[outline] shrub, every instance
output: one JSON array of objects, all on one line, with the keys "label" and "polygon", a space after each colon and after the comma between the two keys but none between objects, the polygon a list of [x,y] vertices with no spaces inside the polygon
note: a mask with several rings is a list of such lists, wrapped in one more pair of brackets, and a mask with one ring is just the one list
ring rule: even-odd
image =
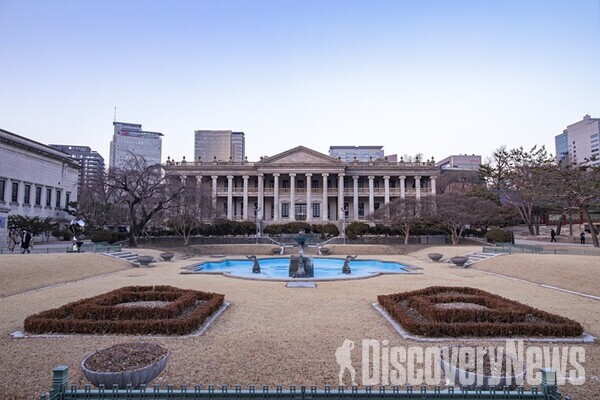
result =
[{"label": "shrub", "polygon": [[68,241],[72,239],[73,235],[73,234],[70,230],[66,229],[56,229],[51,232],[53,237],[55,237],[59,240]]},{"label": "shrub", "polygon": [[355,221],[346,226],[346,234],[347,238],[351,239],[355,239],[356,237],[361,236],[368,233],[370,228],[368,224],[362,222],[356,221]]},{"label": "shrub", "polygon": [[509,231],[498,229],[492,229],[486,233],[485,236],[488,242],[495,243],[506,243],[511,242],[512,238],[511,232]]},{"label": "shrub", "polygon": [[127,234],[125,233],[106,231],[93,231],[89,236],[91,241],[95,243],[100,242],[107,242],[111,244],[127,239]]}]

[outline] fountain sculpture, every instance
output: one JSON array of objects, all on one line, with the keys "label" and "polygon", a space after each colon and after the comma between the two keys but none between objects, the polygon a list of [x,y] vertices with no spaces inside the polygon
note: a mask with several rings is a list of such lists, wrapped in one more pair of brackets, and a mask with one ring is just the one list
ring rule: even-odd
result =
[{"label": "fountain sculpture", "polygon": [[348,255],[345,260],[342,269],[342,273],[347,274],[351,274],[351,268],[349,264],[350,262],[357,258],[357,255]]},{"label": "fountain sculpture", "polygon": [[304,256],[304,249],[309,238],[302,230],[298,235],[292,238],[298,243],[299,248],[299,252],[297,256],[292,255],[290,258],[289,269],[289,276],[295,278],[310,278],[314,277],[314,269],[312,257],[308,256]]},{"label": "fountain sculpture", "polygon": [[257,257],[254,255],[250,255],[252,256],[246,256],[247,258],[248,259],[253,261],[252,273],[256,273],[257,274],[261,273],[261,271],[259,263]]},{"label": "fountain sculpture", "polygon": [[70,222],[69,229],[73,234],[73,239],[72,252],[80,252],[81,246],[84,243],[78,239],[78,235],[82,235],[85,229],[85,224],[84,220],[80,219],[75,219]]}]

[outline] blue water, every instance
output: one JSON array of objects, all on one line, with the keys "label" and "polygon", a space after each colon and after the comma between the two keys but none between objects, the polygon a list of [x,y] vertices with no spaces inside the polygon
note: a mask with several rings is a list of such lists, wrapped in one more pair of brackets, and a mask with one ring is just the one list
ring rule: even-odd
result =
[{"label": "blue water", "polygon": [[[313,257],[314,273],[314,279],[345,279],[372,276],[379,273],[406,273],[410,272],[411,267],[395,262],[386,262],[375,260],[366,260],[356,259],[350,263],[352,274],[344,274],[341,272],[345,259],[331,258]],[[203,263],[196,266],[195,272],[200,273],[223,273],[241,277],[248,277],[261,279],[294,279],[289,277],[289,257],[278,257],[276,258],[270,258],[258,259],[261,270],[261,274],[256,274],[252,273],[253,260],[234,260],[230,259],[217,262],[213,262]]]}]

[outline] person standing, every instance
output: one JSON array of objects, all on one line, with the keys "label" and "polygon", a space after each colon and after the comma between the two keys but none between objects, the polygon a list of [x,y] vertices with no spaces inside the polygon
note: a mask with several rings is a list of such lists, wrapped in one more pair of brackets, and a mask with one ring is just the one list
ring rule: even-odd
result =
[{"label": "person standing", "polygon": [[551,238],[551,242],[557,242],[556,237],[556,231],[555,233],[554,229],[551,229],[550,234]]},{"label": "person standing", "polygon": [[21,245],[21,254],[24,254],[25,252],[30,253],[30,245],[32,237],[30,233],[26,230],[25,229]]},{"label": "person standing", "polygon": [[9,253],[14,253],[14,248],[16,247],[17,241],[17,236],[15,231],[11,229],[9,232],[8,238],[7,243],[8,241],[8,250],[11,252]]},{"label": "person standing", "polygon": [[585,233],[583,230],[580,234],[580,242],[581,244],[585,244]]}]

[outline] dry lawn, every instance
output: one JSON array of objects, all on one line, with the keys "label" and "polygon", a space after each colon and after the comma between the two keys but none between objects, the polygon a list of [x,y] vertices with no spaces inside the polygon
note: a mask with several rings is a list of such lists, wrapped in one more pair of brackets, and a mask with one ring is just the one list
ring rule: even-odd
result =
[{"label": "dry lawn", "polygon": [[[372,307],[377,295],[418,289],[433,285],[473,286],[551,312],[577,320],[593,335],[600,335],[599,301],[488,274],[483,269],[499,272],[502,264],[522,265],[513,269],[515,276],[534,279],[521,271],[551,268],[562,276],[557,286],[565,287],[587,270],[588,287],[578,286],[581,291],[600,286],[597,268],[590,264],[597,257],[569,256],[569,263],[577,268],[564,268],[564,256],[515,255],[503,256],[476,264],[477,268],[452,268],[446,263],[432,263],[425,254],[438,251],[448,257],[474,250],[466,247],[437,247],[423,250],[407,256],[382,256],[377,258],[400,261],[422,267],[423,275],[385,276],[354,281],[318,283],[316,289],[290,289],[281,282],[266,282],[242,280],[210,275],[180,275],[180,268],[202,259],[157,263],[151,268],[134,268],[123,262],[99,255],[38,255],[0,256],[2,283],[3,296],[0,300],[0,374],[0,399],[34,399],[51,386],[52,368],[62,364],[69,366],[70,383],[81,385],[88,383],[79,370],[79,363],[89,353],[113,344],[133,340],[150,340],[137,337],[76,336],[11,339],[9,333],[23,329],[23,321],[28,315],[128,285],[164,284],[225,294],[232,306],[200,337],[151,339],[168,347],[172,353],[167,368],[153,383],[162,385],[205,384],[329,385],[337,386],[339,369],[334,352],[348,338],[357,344],[351,356],[361,382],[361,340],[366,339],[389,340],[389,346],[426,346],[402,338]],[[560,391],[579,400],[595,398],[600,392],[600,345],[584,344],[586,381],[583,386],[565,385]],[[570,276],[577,269],[577,276]],[[49,287],[33,291],[41,286]],[[346,374],[346,386],[350,383]]]}]

